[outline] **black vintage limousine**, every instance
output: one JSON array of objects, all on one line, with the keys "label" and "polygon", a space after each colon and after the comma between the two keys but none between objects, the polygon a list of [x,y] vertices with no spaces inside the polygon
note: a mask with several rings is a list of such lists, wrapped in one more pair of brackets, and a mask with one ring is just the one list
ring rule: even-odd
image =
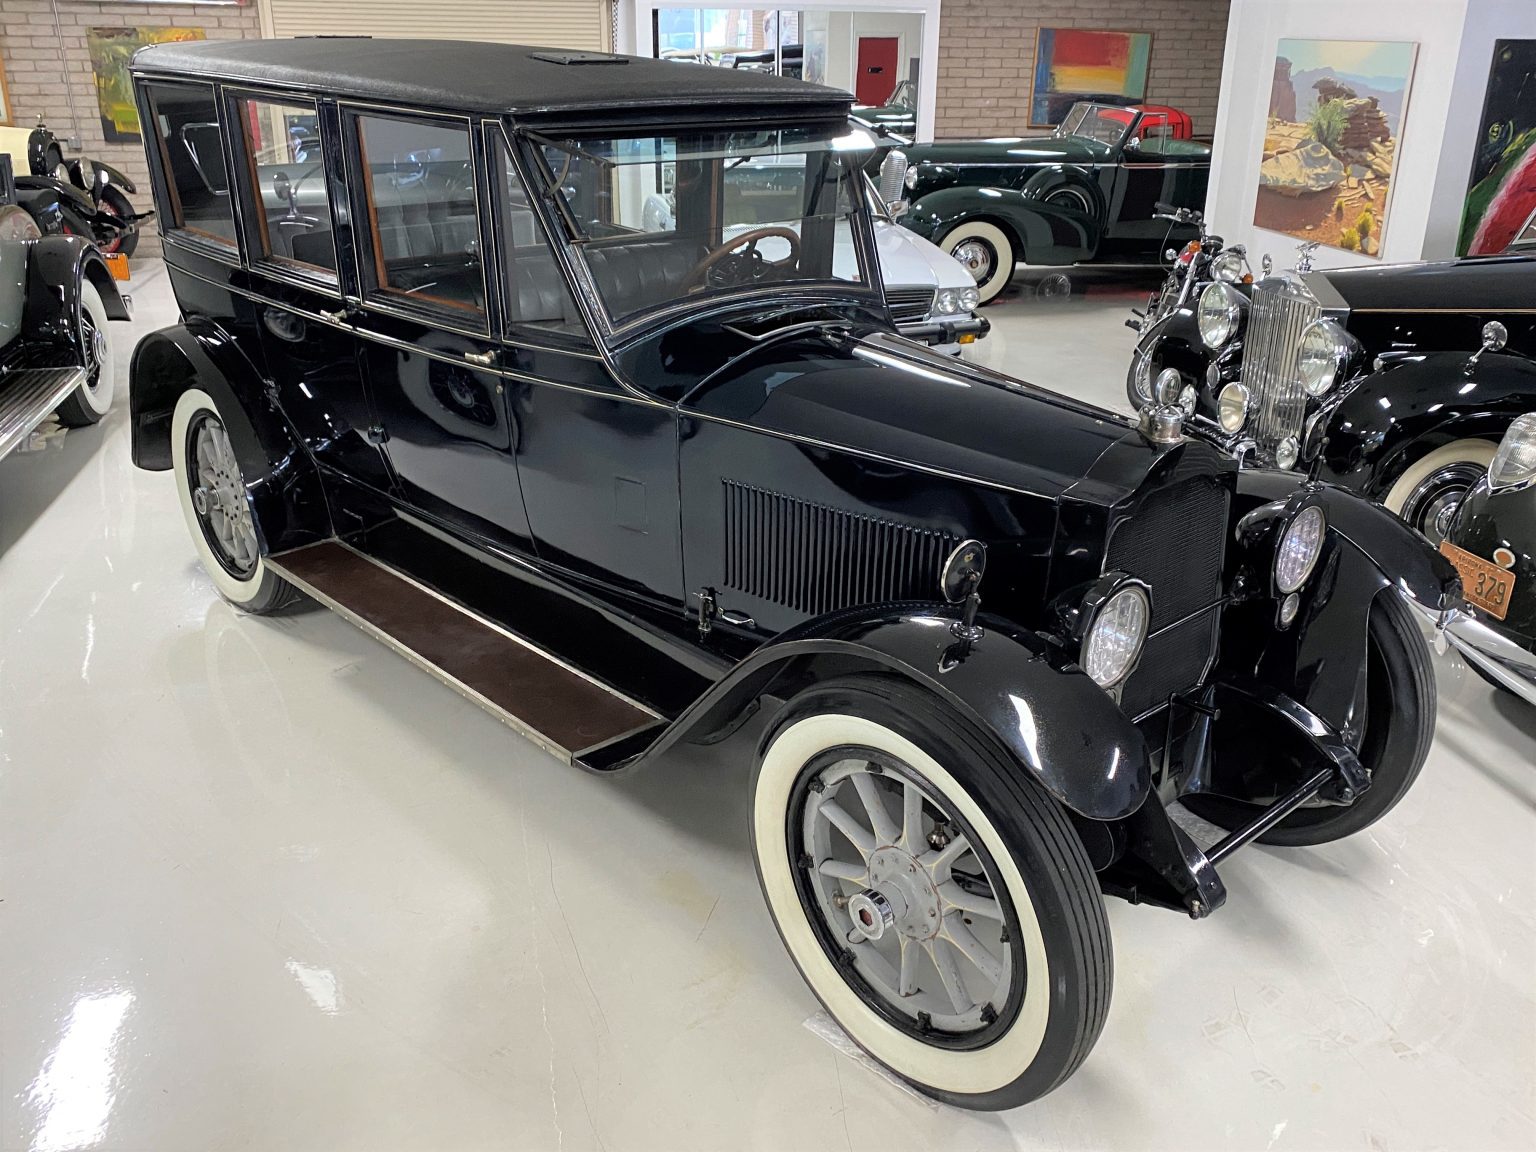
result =
[{"label": "black vintage limousine", "polygon": [[[764,703],[775,704],[755,753],[729,741],[722,759],[752,758],[750,836],[763,893],[789,954],[829,1012],[873,1056],[928,1093],[973,1108],[1012,1107],[1050,1091],[1083,1061],[1105,1021],[1113,975],[1104,893],[1206,916],[1226,899],[1217,864],[1253,839],[1302,846],[1353,834],[1393,807],[1421,769],[1433,734],[1436,690],[1411,602],[1431,614],[1449,610],[1460,588],[1450,564],[1378,507],[1283,473],[1249,470],[1182,432],[1176,403],[1130,421],[941,355],[893,334],[859,177],[874,140],[848,122],[849,94],[760,73],[504,45],[330,39],[162,45],[138,54],[132,69],[181,322],[144,338],[131,366],[133,454],[141,468],[171,470],[196,549],[220,593],[254,613],[275,611],[303,592],[333,607],[557,755],[595,773],[636,770],[679,742],[726,742]],[[788,217],[765,219],[739,175],[768,165],[791,191]],[[1230,832],[1204,848],[1169,817],[1176,799]],[[675,197],[670,229],[645,230],[644,202],[665,185]],[[316,125],[321,149],[296,153],[292,124]]]}]

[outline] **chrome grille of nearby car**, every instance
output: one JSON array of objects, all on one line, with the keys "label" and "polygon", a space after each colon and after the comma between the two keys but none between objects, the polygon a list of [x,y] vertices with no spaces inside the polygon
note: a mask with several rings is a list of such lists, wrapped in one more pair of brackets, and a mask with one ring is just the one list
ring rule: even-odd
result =
[{"label": "chrome grille of nearby car", "polygon": [[1203,474],[1152,492],[1113,529],[1106,555],[1104,571],[1124,571],[1145,581],[1151,589],[1152,609],[1148,638],[1140,662],[1124,686],[1121,705],[1134,718],[1161,707],[1170,695],[1196,685],[1214,653],[1219,633],[1220,613],[1211,609],[1220,596],[1230,495],[1218,478]]},{"label": "chrome grille of nearby car", "polygon": [[949,534],[817,504],[727,479],[723,481],[725,510],[725,587],[813,615],[857,605],[909,599],[935,599],[938,595],[938,575],[944,560],[960,541]]},{"label": "chrome grille of nearby car", "polygon": [[933,288],[887,287],[886,298],[894,320],[899,324],[921,322],[929,316],[933,309],[936,293]]},{"label": "chrome grille of nearby car", "polygon": [[1297,277],[1278,274],[1259,281],[1254,288],[1243,350],[1242,381],[1249,389],[1254,407],[1250,431],[1263,457],[1272,458],[1276,447],[1287,437],[1300,437],[1306,408],[1306,396],[1299,374],[1299,356],[1302,335],[1306,327],[1321,316],[1321,307],[1313,295]]}]

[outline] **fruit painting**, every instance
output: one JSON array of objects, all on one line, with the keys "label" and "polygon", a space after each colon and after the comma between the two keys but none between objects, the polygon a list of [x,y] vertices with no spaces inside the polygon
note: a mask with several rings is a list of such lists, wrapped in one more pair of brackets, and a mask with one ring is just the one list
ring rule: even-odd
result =
[{"label": "fruit painting", "polygon": [[1465,206],[1458,250],[1461,255],[1480,255],[1501,252],[1536,216],[1536,39],[1507,39],[1496,41]]},{"label": "fruit painting", "polygon": [[1255,225],[1308,241],[1379,258],[1386,229],[1398,145],[1403,128],[1418,45],[1407,42],[1280,39],[1277,50],[1254,219]]}]

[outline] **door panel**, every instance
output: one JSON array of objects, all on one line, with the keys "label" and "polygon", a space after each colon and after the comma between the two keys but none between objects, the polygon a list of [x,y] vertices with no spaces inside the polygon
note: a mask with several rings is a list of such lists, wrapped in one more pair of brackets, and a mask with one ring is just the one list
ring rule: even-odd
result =
[{"label": "door panel", "polygon": [[869,37],[858,38],[856,78],[856,98],[860,104],[876,106],[885,104],[893,92],[898,81],[898,59],[899,37]]}]

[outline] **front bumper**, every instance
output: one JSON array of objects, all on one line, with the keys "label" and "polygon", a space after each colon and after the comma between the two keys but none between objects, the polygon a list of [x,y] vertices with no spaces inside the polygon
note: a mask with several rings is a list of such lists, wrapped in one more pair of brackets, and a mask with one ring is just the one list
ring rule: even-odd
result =
[{"label": "front bumper", "polygon": [[1536,655],[1478,618],[1470,610],[1456,609],[1449,612],[1439,630],[1441,635],[1469,661],[1496,683],[1536,706]]},{"label": "front bumper", "polygon": [[972,314],[967,316],[939,319],[929,317],[917,322],[898,324],[899,333],[908,338],[921,341],[931,346],[968,344],[985,337],[990,331],[990,322],[986,318]]}]

